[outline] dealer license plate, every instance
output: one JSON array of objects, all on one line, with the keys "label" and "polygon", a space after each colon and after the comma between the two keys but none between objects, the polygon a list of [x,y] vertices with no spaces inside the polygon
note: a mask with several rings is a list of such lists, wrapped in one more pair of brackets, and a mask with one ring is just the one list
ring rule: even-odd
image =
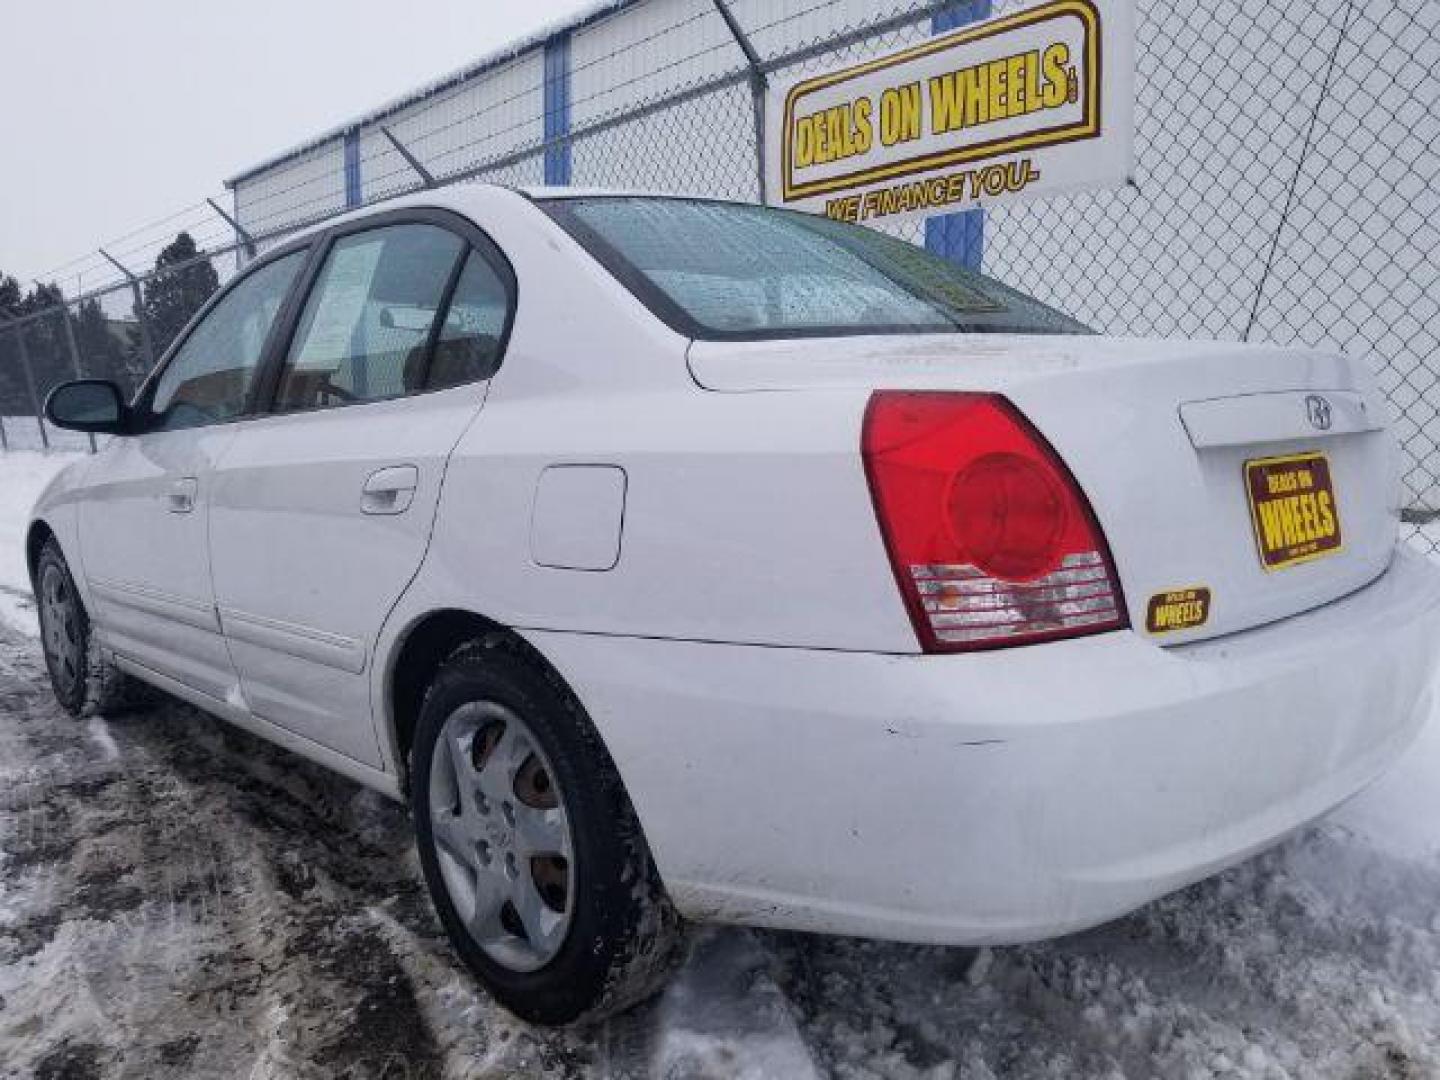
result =
[{"label": "dealer license plate", "polygon": [[1313,453],[1253,460],[1245,463],[1246,484],[1260,560],[1267,570],[1276,570],[1329,555],[1341,549],[1342,535],[1337,502],[1328,459],[1323,453]]}]

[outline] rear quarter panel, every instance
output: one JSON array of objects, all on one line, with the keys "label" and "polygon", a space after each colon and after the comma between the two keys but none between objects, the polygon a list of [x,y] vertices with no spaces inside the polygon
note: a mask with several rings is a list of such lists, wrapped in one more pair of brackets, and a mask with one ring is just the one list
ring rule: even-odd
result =
[{"label": "rear quarter panel", "polygon": [[[507,402],[497,386],[495,395],[450,462],[442,507],[420,585],[441,606],[464,606],[516,628],[889,652],[915,650],[914,638],[897,594],[872,508],[857,445],[865,393],[713,395],[680,384],[668,390]],[[625,470],[626,491],[619,559],[607,572],[561,570],[536,565],[530,546],[531,514],[540,473],[555,464],[607,464]]]}]

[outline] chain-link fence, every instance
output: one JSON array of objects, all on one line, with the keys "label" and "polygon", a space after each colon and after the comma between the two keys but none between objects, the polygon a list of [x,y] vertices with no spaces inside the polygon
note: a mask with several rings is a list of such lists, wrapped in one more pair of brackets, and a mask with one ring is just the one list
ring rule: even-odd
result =
[{"label": "chain-link fence", "polygon": [[[122,256],[104,253],[78,263],[81,286],[68,291],[49,281],[28,299],[29,311],[6,320],[0,311],[0,450],[93,448],[96,440],[55,429],[42,419],[43,402],[54,385],[72,378],[105,378],[132,394],[194,313],[244,264],[245,246],[231,239],[234,229],[221,218],[222,233],[194,214],[164,243],[152,227],[144,240],[132,237]],[[151,268],[141,275],[131,271],[121,258],[138,267],[144,254]],[[103,282],[88,288],[83,287],[86,278]],[[176,227],[173,220],[156,227]]]},{"label": "chain-link fence", "polygon": [[[1440,30],[1440,5],[1431,0],[1217,0],[1204,6],[1137,0],[1136,182],[1125,188],[1000,207],[966,218],[967,260],[1109,333],[1297,343],[1341,349],[1372,364],[1392,404],[1405,459],[1406,516],[1419,528],[1440,514]],[[33,418],[51,385],[78,372],[134,384],[172,338],[185,306],[232,274],[248,253],[353,206],[436,184],[476,181],[650,189],[756,199],[763,195],[758,148],[764,84],[893,50],[965,21],[1026,6],[1021,0],[927,3],[919,0],[624,0],[467,69],[232,180],[232,208],[200,203],[182,222],[202,250],[141,274],[173,221],[112,254],[126,271],[96,257],[87,272],[109,277],[63,306],[0,325],[0,414],[9,445],[55,437]],[[943,241],[946,229],[914,222],[891,227],[916,243]]]}]

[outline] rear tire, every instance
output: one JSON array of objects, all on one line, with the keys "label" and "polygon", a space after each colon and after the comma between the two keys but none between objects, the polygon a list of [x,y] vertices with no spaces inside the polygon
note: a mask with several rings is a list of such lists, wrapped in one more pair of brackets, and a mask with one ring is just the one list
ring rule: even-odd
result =
[{"label": "rear tire", "polygon": [[34,582],[43,651],[53,691],[61,706],[74,716],[111,715],[147,704],[154,696],[148,687],[119,670],[104,656],[58,542],[53,537],[45,542],[37,562]]},{"label": "rear tire", "polygon": [[507,1009],[529,1022],[554,1025],[601,1018],[653,995],[684,952],[683,925],[664,892],[618,772],[579,703],[554,673],[508,636],[497,634],[461,647],[438,670],[421,707],[409,766],[419,858],[440,920],[458,953],[485,988]]}]

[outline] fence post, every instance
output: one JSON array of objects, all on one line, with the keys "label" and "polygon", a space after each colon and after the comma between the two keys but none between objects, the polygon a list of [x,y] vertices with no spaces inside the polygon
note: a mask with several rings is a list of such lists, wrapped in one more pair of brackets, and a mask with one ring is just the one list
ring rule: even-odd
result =
[{"label": "fence post", "polygon": [[102,249],[96,250],[125,277],[129,284],[132,292],[134,309],[140,332],[142,349],[144,354],[146,372],[153,370],[157,359],[144,310],[143,296],[139,279],[117,260]]},{"label": "fence post", "polygon": [[[68,304],[62,303],[61,308],[62,317],[68,349],[70,354],[75,375],[77,379],[84,377],[82,361]],[[94,432],[87,433],[89,449],[92,454],[96,451],[96,442]]]},{"label": "fence post", "polygon": [[1311,147],[1318,120],[1324,105],[1329,96],[1339,54],[1347,39],[1355,0],[1347,0],[1338,33],[1328,57],[1326,70],[1306,128],[1282,210],[1271,241],[1248,321],[1241,340],[1248,343],[1258,320],[1267,285]]},{"label": "fence post", "polygon": [[0,407],[0,450],[7,452],[9,451],[8,436],[4,424],[4,410]]},{"label": "fence post", "polygon": [[225,211],[212,199],[207,197],[206,201],[216,214],[229,224],[235,233],[237,240],[247,259],[254,259],[256,252],[255,244],[252,236],[242,226],[237,219]]},{"label": "fence post", "polygon": [[48,435],[44,424],[43,413],[38,396],[24,331],[23,325],[16,323],[15,332],[19,347],[19,353],[28,390],[40,435],[43,449],[49,451]]},{"label": "fence post", "polygon": [[[9,451],[8,436],[4,424],[4,410],[0,407],[0,450],[7,452]],[[10,324],[18,326],[18,318],[12,310],[6,308],[0,310],[4,314],[8,317]]]},{"label": "fence post", "polygon": [[437,182],[434,176],[424,165],[392,131],[386,125],[380,125],[379,130],[406,162],[418,175],[425,189],[430,189],[437,186]]},{"label": "fence post", "polygon": [[765,164],[766,100],[768,92],[768,79],[761,59],[749,39],[724,0],[713,0],[714,5],[743,54],[747,65],[752,96],[756,147],[756,173],[758,185],[759,200],[763,205],[767,200],[767,182]]}]

